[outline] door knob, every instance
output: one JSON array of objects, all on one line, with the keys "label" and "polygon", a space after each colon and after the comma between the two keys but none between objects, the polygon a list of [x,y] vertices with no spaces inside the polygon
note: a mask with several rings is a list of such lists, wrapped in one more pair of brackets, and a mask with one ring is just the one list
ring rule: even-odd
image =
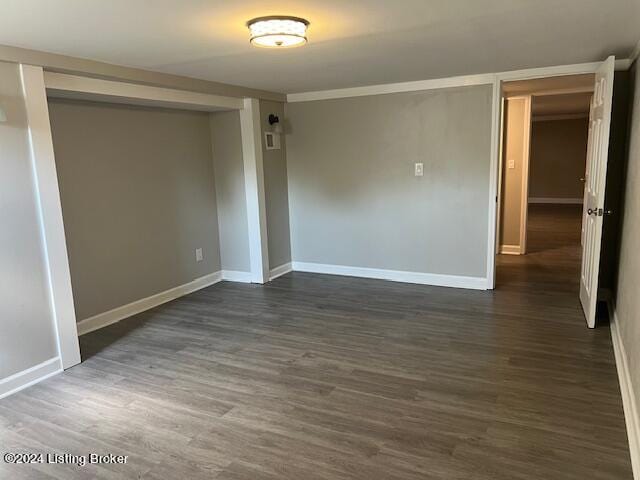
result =
[{"label": "door knob", "polygon": [[598,216],[597,215],[598,213],[596,209],[588,208],[587,211],[588,215]]}]

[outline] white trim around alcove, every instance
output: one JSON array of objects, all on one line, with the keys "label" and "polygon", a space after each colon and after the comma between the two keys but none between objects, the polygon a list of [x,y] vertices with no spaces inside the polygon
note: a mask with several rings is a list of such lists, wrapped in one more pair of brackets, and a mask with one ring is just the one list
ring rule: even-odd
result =
[{"label": "white trim around alcove", "polygon": [[[59,359],[62,368],[66,369],[80,362],[78,334],[84,334],[226,278],[241,282],[256,281],[263,283],[270,274],[265,267],[268,263],[262,160],[262,139],[258,99],[230,97],[102,79],[44,71],[43,67],[20,64],[20,71],[23,93],[28,119],[28,131],[35,190],[39,209],[43,253],[47,272],[50,302]],[[217,272],[172,289],[75,323],[76,319],[55,163],[47,100],[46,96],[166,108],[174,108],[209,112],[238,109],[243,120],[242,139],[245,172],[255,188],[247,189],[247,200],[252,212],[259,212],[259,231],[250,227],[250,242],[255,252],[252,272]],[[36,365],[26,370],[24,375],[12,376],[12,386],[9,392],[18,390],[43,378],[39,369],[45,369],[44,376],[52,374],[47,366]],[[252,217],[249,222],[257,221]]]},{"label": "white trim around alcove", "polygon": [[241,128],[243,160],[249,243],[249,252],[252,278],[252,282],[261,284],[268,282],[269,272],[268,245],[266,211],[266,205],[264,181],[264,172],[259,99],[244,99],[244,107],[240,112],[240,124]]},{"label": "white trim around alcove", "polygon": [[48,95],[52,97],[144,106],[157,107],[178,108],[184,110],[207,111],[239,110],[244,108],[243,99],[188,91],[109,80],[52,72],[45,72],[44,77]]},{"label": "white trim around alcove", "polygon": [[42,248],[49,298],[49,304],[58,354],[64,369],[69,368],[81,362],[70,272],[57,173],[45,86],[44,73],[41,67],[20,64],[20,75],[24,102],[27,115],[31,167],[34,180],[34,188],[38,210]]},{"label": "white trim around alcove", "polygon": [[267,247],[261,129],[259,103],[257,99],[232,97],[194,92],[170,88],[159,87],[52,72],[43,72],[47,95],[55,97],[166,108],[174,108],[210,112],[225,110],[239,110],[241,119],[241,128],[247,202],[248,211],[252,214],[249,220],[249,239],[252,255],[252,272],[223,271],[219,272],[223,279],[234,281],[264,283],[268,277],[268,254]]}]

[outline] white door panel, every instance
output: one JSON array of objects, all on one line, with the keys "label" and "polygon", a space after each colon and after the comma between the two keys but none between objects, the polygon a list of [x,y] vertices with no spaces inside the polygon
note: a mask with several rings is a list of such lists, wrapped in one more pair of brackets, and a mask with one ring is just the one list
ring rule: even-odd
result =
[{"label": "white door panel", "polygon": [[582,258],[580,288],[580,300],[586,317],[587,325],[592,329],[595,325],[595,320],[603,220],[610,126],[611,118],[615,64],[615,58],[611,55],[596,72],[595,88],[591,104],[585,183],[582,237]]}]

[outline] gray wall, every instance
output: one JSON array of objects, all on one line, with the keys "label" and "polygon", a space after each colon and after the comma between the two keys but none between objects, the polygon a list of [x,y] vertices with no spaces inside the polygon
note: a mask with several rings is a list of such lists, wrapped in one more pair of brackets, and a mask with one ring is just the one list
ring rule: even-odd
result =
[{"label": "gray wall", "polygon": [[628,161],[624,199],[617,287],[615,295],[615,307],[621,335],[625,348],[633,386],[635,392],[636,404],[640,405],[640,296],[638,290],[640,283],[640,255],[638,247],[640,243],[640,77],[638,70],[638,62],[633,66],[631,83],[632,87],[631,103],[632,107],[629,142]]},{"label": "gray wall", "polygon": [[264,132],[273,130],[267,121],[270,113],[276,114],[279,118],[281,124],[285,125],[284,103],[260,100],[260,115],[263,134],[262,138],[264,165],[265,198],[267,222],[267,235],[268,241],[269,263],[271,269],[291,262],[288,192],[287,175],[286,140],[285,135],[281,135],[281,150],[266,150],[264,138]]},{"label": "gray wall", "polygon": [[[287,136],[287,162],[289,185],[292,261],[480,277],[486,277],[486,266],[491,124],[491,86],[470,87],[287,104],[286,111],[290,132]],[[414,177],[414,162],[424,162],[424,177]]]},{"label": "gray wall", "polygon": [[57,356],[57,349],[53,319],[50,307],[48,287],[39,221],[27,134],[26,112],[21,92],[18,65],[0,62],[0,104],[5,110],[8,120],[0,125],[0,350],[0,380]]},{"label": "gray wall", "polygon": [[[54,100],[50,102],[50,114],[77,317],[79,321],[89,317],[183,284],[220,269],[216,207],[210,130],[208,114],[95,103]],[[204,261],[196,263],[195,248],[203,247]]]},{"label": "gray wall", "polygon": [[216,193],[219,225],[221,266],[223,270],[250,272],[248,233],[243,157],[239,111],[212,113],[210,119],[215,175]]},{"label": "gray wall", "polygon": [[588,133],[588,118],[578,119],[547,121],[534,121],[532,125],[530,168],[529,197],[540,198],[563,198],[582,199],[584,192],[584,184],[580,179],[585,176]]}]

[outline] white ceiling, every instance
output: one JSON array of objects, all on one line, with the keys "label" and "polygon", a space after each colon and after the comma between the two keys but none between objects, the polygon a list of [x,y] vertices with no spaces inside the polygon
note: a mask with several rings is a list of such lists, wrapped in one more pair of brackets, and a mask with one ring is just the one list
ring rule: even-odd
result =
[{"label": "white ceiling", "polygon": [[590,104],[592,93],[577,93],[575,94],[534,96],[532,103],[532,115],[537,116],[570,115],[582,114],[588,116],[590,109]]},{"label": "white ceiling", "polygon": [[[358,86],[602,60],[611,53],[622,58],[629,56],[640,37],[640,0],[222,0],[3,0],[0,16],[0,44],[23,47],[286,93]],[[276,51],[250,47],[245,23],[249,18],[270,14],[284,14],[301,16],[311,21],[308,45],[301,48]]]}]

